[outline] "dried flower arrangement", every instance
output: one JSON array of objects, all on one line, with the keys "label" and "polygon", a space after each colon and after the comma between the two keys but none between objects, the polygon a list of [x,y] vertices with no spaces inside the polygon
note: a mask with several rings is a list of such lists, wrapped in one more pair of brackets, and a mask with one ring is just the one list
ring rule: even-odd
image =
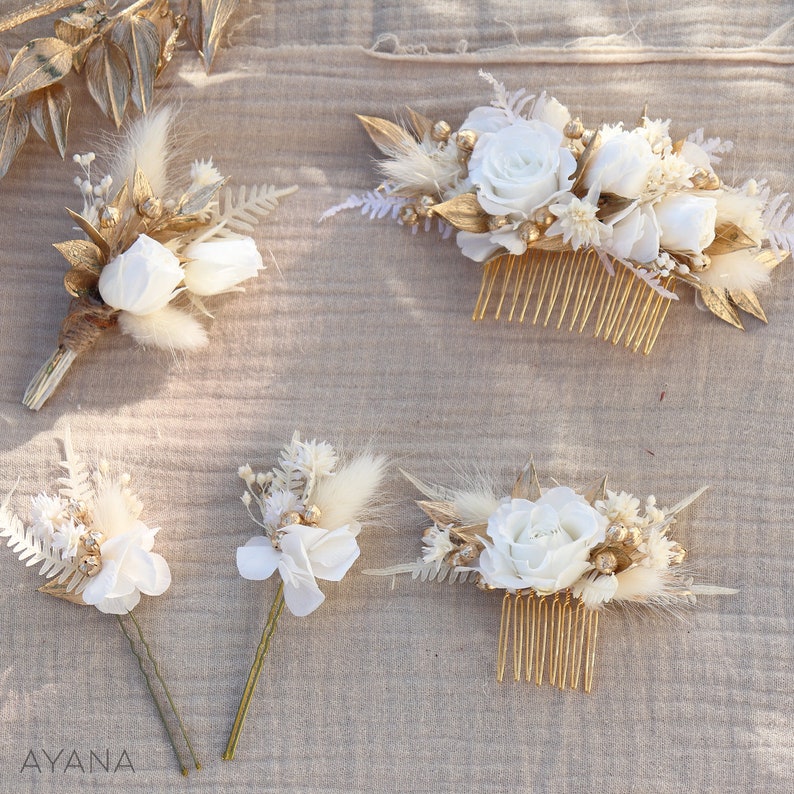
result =
[{"label": "dried flower arrangement", "polygon": [[560,485],[542,491],[532,462],[521,471],[509,496],[500,498],[485,483],[459,490],[424,483],[404,473],[427,499],[416,502],[434,524],[423,533],[423,556],[415,562],[364,573],[387,576],[408,573],[415,579],[474,583],[483,591],[504,590],[497,657],[497,679],[502,682],[510,657],[514,680],[548,682],[553,687],[592,690],[599,616],[607,603],[669,608],[695,602],[696,595],[731,594],[737,590],[693,584],[682,566],[687,551],[668,535],[677,515],[707,489],[703,488],[666,511],[657,507],[655,497],[649,496],[641,508],[640,500],[630,494],[606,489],[606,477],[580,493]]},{"label": "dried flower arrangement", "polygon": [[786,193],[773,196],[764,181],[750,180],[738,188],[725,184],[713,169],[733,144],[718,138],[704,139],[702,129],[679,141],[671,137],[669,120],[651,119],[645,111],[633,129],[617,123],[589,129],[552,96],[508,91],[490,75],[481,72],[496,94],[490,105],[474,108],[457,131],[408,108],[404,125],[376,117],[358,116],[368,134],[387,159],[378,164],[385,179],[377,190],[354,196],[323,214],[324,219],[343,209],[358,208],[372,219],[389,216],[414,229],[438,227],[446,238],[455,229],[462,254],[485,265],[474,319],[482,319],[494,304],[496,316],[582,331],[592,315],[595,336],[647,354],[652,348],[675,294],[676,281],[692,286],[709,312],[741,329],[740,310],[767,321],[755,291],[769,281],[770,271],[794,250],[794,219]]},{"label": "dried flower arrangement", "polygon": [[83,196],[83,212],[66,211],[86,237],[54,245],[71,266],[64,278],[65,289],[73,298],[68,316],[63,321],[58,345],[28,386],[22,403],[37,411],[52,394],[77,356],[92,346],[105,329],[116,327],[142,345],[173,351],[193,351],[208,344],[205,328],[188,309],[192,307],[210,317],[202,301],[206,297],[243,289],[239,283],[257,275],[264,265],[254,241],[247,233],[253,231],[254,224],[277,206],[278,200],[298,188],[277,189],[266,185],[219,193],[227,182],[208,159],[193,162],[186,187],[176,188],[168,178],[167,166],[174,153],[173,111],[166,105],[133,123],[109,158],[113,171],[95,181],[90,171],[95,154],[74,155],[84,174],[74,179]]},{"label": "dried flower arrangement", "polygon": [[65,462],[60,463],[65,473],[59,480],[60,488],[56,497],[43,492],[32,498],[31,520],[27,528],[18,516],[9,510],[10,494],[0,507],[0,536],[27,567],[42,564],[38,572],[49,580],[39,591],[76,604],[94,606],[101,612],[115,616],[136,657],[183,774],[189,773],[183,755],[189,754],[197,770],[200,766],[187,733],[139,623],[132,611],[140,601],[141,594],[155,596],[163,594],[171,584],[171,573],[165,558],[151,551],[159,528],[151,528],[141,521],[142,504],[130,488],[130,476],[125,473],[113,477],[109,462],[101,461],[92,473],[73,449],[68,429],[64,439]]},{"label": "dried flower arrangement", "polygon": [[[358,558],[360,550],[356,539],[362,528],[360,520],[370,509],[383,477],[386,465],[385,458],[366,453],[343,463],[336,450],[326,442],[302,441],[298,431],[281,453],[277,466],[267,473],[254,473],[248,464],[237,471],[248,487],[241,498],[251,518],[264,531],[237,549],[237,564],[240,575],[245,579],[265,580],[278,571],[281,579],[241,700],[223,758],[232,760],[270,643],[285,605],[295,616],[304,617],[315,611],[326,598],[315,580],[340,581]],[[251,510],[254,505],[259,516]]]},{"label": "dried flower arrangement", "polygon": [[0,32],[13,29],[26,22],[58,12],[65,11],[54,23],[54,36],[30,40],[12,56],[5,47],[0,46],[0,123],[3,145],[0,149],[0,179],[6,174],[26,139],[31,126],[63,159],[65,155],[72,102],[70,92],[62,81],[72,71],[83,74],[91,96],[104,114],[119,127],[122,123],[129,101],[144,115],[152,108],[155,80],[171,60],[183,29],[203,58],[207,73],[211,68],[223,30],[237,6],[238,0],[179,0],[179,14],[173,10],[168,0],[138,0],[119,10],[116,3],[109,0],[43,0],[0,17]]}]

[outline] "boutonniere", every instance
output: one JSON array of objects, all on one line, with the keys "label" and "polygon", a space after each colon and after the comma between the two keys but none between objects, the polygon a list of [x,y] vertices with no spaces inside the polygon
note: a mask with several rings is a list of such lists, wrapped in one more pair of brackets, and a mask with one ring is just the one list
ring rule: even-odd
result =
[{"label": "boutonniere", "polygon": [[171,584],[171,572],[165,559],[153,550],[158,528],[147,525],[141,518],[143,506],[130,487],[130,474],[113,475],[109,462],[102,460],[92,472],[88,469],[73,448],[68,430],[64,439],[65,460],[61,464],[64,474],[58,481],[60,486],[56,494],[41,492],[31,500],[30,520],[27,525],[9,509],[10,494],[0,507],[0,536],[26,566],[39,566],[38,573],[47,580],[38,591],[83,606],[90,606],[115,617],[137,660],[183,774],[188,774],[187,756],[198,770],[200,766],[187,733],[141,627],[133,612],[143,595],[156,596],[163,594]]},{"label": "boutonniere", "polygon": [[659,508],[653,495],[642,502],[631,494],[607,490],[606,477],[580,492],[559,484],[542,490],[532,462],[519,475],[509,495],[500,496],[484,485],[463,490],[429,485],[405,474],[427,499],[416,502],[434,524],[424,531],[422,556],[417,562],[364,572],[379,575],[411,574],[414,579],[473,583],[481,590],[503,592],[496,667],[497,681],[502,681],[508,669],[513,679],[547,683],[559,688],[592,690],[599,617],[608,605],[633,605],[666,609],[695,602],[696,595],[729,594],[737,590],[693,584],[685,566],[686,550],[671,534],[677,515],[703,493],[704,487],[668,510]]},{"label": "boutonniere", "polygon": [[708,311],[741,329],[740,310],[767,321],[755,291],[767,283],[772,269],[794,249],[794,220],[786,193],[774,196],[764,180],[750,179],[738,186],[727,185],[715,170],[732,143],[704,136],[702,128],[684,138],[675,138],[669,120],[653,119],[645,109],[636,125],[607,124],[589,128],[547,93],[509,92],[489,74],[481,73],[494,87],[494,100],[471,111],[459,128],[408,109],[403,124],[376,117],[358,116],[366,131],[386,158],[377,165],[385,178],[377,190],[354,196],[325,214],[323,218],[353,207],[372,218],[389,216],[414,230],[438,227],[445,238],[454,231],[463,256],[484,264],[481,290],[473,313],[476,321],[492,311],[496,317],[578,331],[590,326],[594,336],[647,354],[652,349],[680,283],[693,288]]},{"label": "boutonniere", "polygon": [[74,179],[84,200],[81,213],[66,209],[82,236],[54,245],[70,266],[63,283],[73,302],[62,325],[57,347],[31,381],[22,402],[37,411],[52,394],[78,355],[89,349],[105,330],[116,327],[142,345],[169,351],[194,351],[208,344],[206,329],[196,314],[210,315],[204,301],[222,293],[244,290],[240,283],[256,276],[263,268],[262,258],[250,233],[255,223],[277,206],[278,200],[298,188],[278,189],[265,185],[232,193],[211,160],[196,160],[185,177],[172,182],[166,167],[174,152],[174,119],[172,110],[166,106],[134,123],[108,161],[114,164],[111,174],[94,177],[95,154],[74,155],[83,175]]},{"label": "boutonniere", "polygon": [[285,606],[295,616],[304,617],[315,611],[326,598],[317,580],[337,582],[343,578],[360,554],[357,538],[362,528],[360,521],[371,508],[385,471],[385,458],[368,453],[344,461],[332,446],[326,442],[302,441],[298,432],[282,451],[277,466],[267,473],[256,473],[247,465],[240,468],[238,473],[247,486],[242,499],[250,517],[263,531],[237,550],[237,564],[240,575],[248,580],[265,580],[278,573],[280,580],[243,694],[223,758],[233,759],[249,706],[280,616]]}]

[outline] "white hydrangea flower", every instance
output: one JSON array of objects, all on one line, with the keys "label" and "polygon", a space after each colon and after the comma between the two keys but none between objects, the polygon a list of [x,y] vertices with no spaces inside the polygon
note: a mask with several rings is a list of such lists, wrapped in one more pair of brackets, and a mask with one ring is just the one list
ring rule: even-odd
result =
[{"label": "white hydrangea flower", "polygon": [[435,562],[439,568],[449,553],[455,549],[455,545],[450,538],[449,529],[435,524],[422,539],[425,546],[422,551],[424,563],[431,563]]},{"label": "white hydrangea flower", "polygon": [[595,503],[595,508],[612,523],[623,523],[627,525],[632,525],[638,522],[639,512],[640,500],[632,495],[623,491],[619,493],[607,490],[607,500],[600,500]]},{"label": "white hydrangea flower", "polygon": [[331,475],[338,461],[338,457],[333,447],[326,442],[318,442],[314,440],[310,442],[300,442],[296,464],[306,475],[310,479]]},{"label": "white hydrangea flower", "polygon": [[192,163],[190,171],[191,183],[188,192],[192,192],[204,187],[212,185],[223,179],[219,171],[215,168],[211,157],[207,160],[196,160]]},{"label": "white hydrangea flower", "polygon": [[54,497],[42,492],[32,499],[31,516],[32,528],[37,538],[49,542],[55,532],[66,519],[66,502],[59,497]]}]

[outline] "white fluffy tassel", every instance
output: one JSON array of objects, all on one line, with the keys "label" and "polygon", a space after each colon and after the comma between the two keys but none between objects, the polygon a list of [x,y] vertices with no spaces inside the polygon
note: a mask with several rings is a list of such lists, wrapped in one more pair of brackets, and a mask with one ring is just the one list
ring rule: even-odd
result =
[{"label": "white fluffy tassel", "polygon": [[678,600],[676,593],[676,581],[668,571],[637,565],[616,575],[617,587],[612,600],[616,602],[625,601],[654,602]]},{"label": "white fluffy tassel", "polygon": [[382,480],[386,465],[386,458],[365,453],[340,469],[332,476],[322,478],[318,483],[311,498],[313,502],[322,512],[321,524],[324,529],[333,530],[350,523],[361,517],[361,512],[370,504]]},{"label": "white fluffy tassel", "polygon": [[135,315],[128,312],[120,312],[118,320],[119,328],[123,333],[131,335],[137,342],[146,347],[152,346],[171,351],[193,351],[205,346],[208,340],[205,329],[192,315],[168,305],[157,311],[146,315]]},{"label": "white fluffy tassel", "polygon": [[770,268],[755,257],[758,255],[748,250],[743,250],[727,254],[713,256],[709,268],[697,274],[701,282],[716,289],[723,288],[729,290],[749,290],[753,291],[769,282]]},{"label": "white fluffy tassel", "polygon": [[163,106],[142,117],[129,126],[125,133],[125,138],[119,147],[111,167],[114,189],[120,189],[126,180],[132,185],[136,165],[141,168],[148,180],[155,196],[164,196],[167,186],[167,165],[172,153],[171,135],[174,118],[173,108],[167,106]]},{"label": "white fluffy tassel", "polygon": [[491,515],[499,508],[500,502],[489,489],[482,487],[475,491],[455,492],[454,505],[460,516],[463,524],[475,524],[486,523]]}]

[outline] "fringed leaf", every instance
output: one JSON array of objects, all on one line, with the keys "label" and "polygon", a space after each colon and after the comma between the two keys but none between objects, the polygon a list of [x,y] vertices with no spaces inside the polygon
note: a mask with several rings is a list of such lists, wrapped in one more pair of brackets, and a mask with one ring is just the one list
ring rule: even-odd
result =
[{"label": "fringed leaf", "polygon": [[88,469],[73,447],[70,428],[67,426],[63,437],[64,459],[60,465],[66,474],[57,480],[61,487],[59,491],[60,495],[66,498],[82,502],[89,506],[93,504],[95,495],[90,473]]},{"label": "fringed leaf", "polygon": [[86,57],[85,70],[87,84],[91,95],[104,114],[120,128],[130,93],[132,74],[125,52],[114,42],[104,39],[99,39],[91,45]]},{"label": "fringed leaf", "polygon": [[211,223],[222,223],[234,231],[246,233],[252,232],[256,223],[271,212],[278,204],[279,199],[291,194],[297,190],[296,186],[283,189],[278,189],[272,186],[264,185],[248,187],[241,186],[235,198],[228,187],[222,195],[219,210],[212,215]]},{"label": "fringed leaf", "polygon": [[159,63],[161,43],[157,27],[148,19],[142,16],[133,16],[120,19],[114,27],[112,38],[126,55],[131,69],[131,97],[134,105],[143,113],[147,113],[151,104],[155,78]]},{"label": "fringed leaf", "polygon": [[68,125],[71,111],[71,97],[68,91],[61,85],[55,84],[32,94],[28,104],[30,120],[37,134],[46,142],[64,159],[66,149]]},{"label": "fringed leaf", "polygon": [[16,98],[43,88],[61,80],[71,69],[73,48],[67,43],[55,37],[33,39],[18,51],[12,62],[0,97],[0,101]]},{"label": "fringed leaf", "polygon": [[19,102],[15,98],[0,103],[0,178],[5,176],[27,137],[29,129],[29,117]]},{"label": "fringed leaf", "polygon": [[372,569],[364,570],[363,574],[379,576],[389,576],[403,574],[410,574],[413,580],[428,581],[447,581],[449,584],[471,582],[477,578],[477,571],[460,569],[442,562],[425,563],[422,559],[416,562],[379,569]]}]

